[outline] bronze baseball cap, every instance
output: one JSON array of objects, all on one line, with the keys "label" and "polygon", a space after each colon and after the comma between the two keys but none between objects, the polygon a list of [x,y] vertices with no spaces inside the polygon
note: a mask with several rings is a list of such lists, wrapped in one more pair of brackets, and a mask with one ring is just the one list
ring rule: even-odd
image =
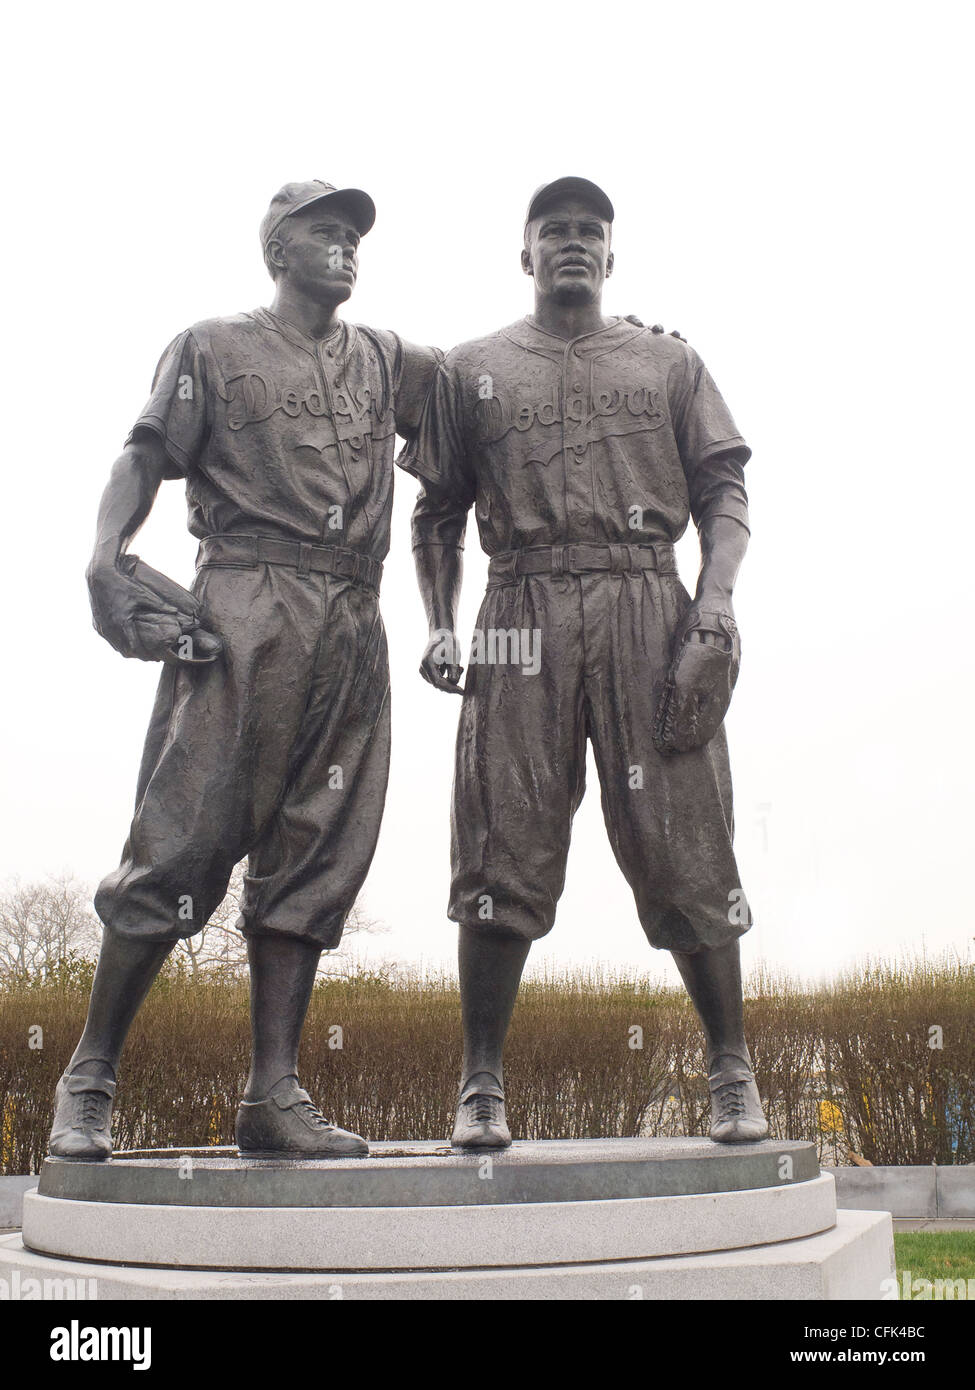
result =
[{"label": "bronze baseball cap", "polygon": [[612,223],[614,219],[614,208],[607,194],[597,185],[591,181],[580,177],[567,176],[541,185],[532,195],[526,216],[526,226],[541,210],[547,204],[563,193],[574,193],[585,199],[604,220]]},{"label": "bronze baseball cap", "polygon": [[260,226],[261,245],[265,247],[277,228],[285,218],[316,202],[340,199],[352,214],[357,230],[364,236],[374,225],[376,214],[375,206],[370,196],[360,189],[348,188],[340,189],[321,180],[302,181],[285,184],[273,198]]}]

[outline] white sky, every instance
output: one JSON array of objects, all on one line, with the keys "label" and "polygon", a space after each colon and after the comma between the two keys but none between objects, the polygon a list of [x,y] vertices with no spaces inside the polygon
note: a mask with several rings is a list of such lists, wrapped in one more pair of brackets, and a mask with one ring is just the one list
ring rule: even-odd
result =
[{"label": "white sky", "polygon": [[[759,923],[743,942],[745,959],[815,976],[862,956],[971,945],[971,909],[972,463],[970,28],[964,5],[836,4],[419,4],[46,5],[8,20],[6,231],[4,582],[8,614],[0,718],[6,785],[0,828],[0,877],[69,869],[92,883],[118,861],[158,668],[124,661],[92,632],[83,577],[99,494],[165,344],[188,323],[269,301],[256,226],[283,181],[313,177],[365,186],[379,206],[347,317],[447,348],[530,312],[532,291],[518,264],[525,201],[538,183],[571,171],[597,180],[616,203],[616,268],[603,307],[680,329],[708,363],[755,454],[748,468],[754,538],[736,597],[745,658],[729,726],[737,797],[739,865]],[[426,628],[412,574],[408,529],[415,484],[400,478],[383,601],[393,672],[394,756],[384,830],[367,891],[368,907],[392,929],[369,949],[405,960],[450,964],[455,930],[446,919],[449,792],[458,701],[430,690],[416,673]],[[556,929],[534,956],[565,967],[601,961],[674,973],[668,955],[649,951],[607,842],[592,768]],[[179,484],[168,484],[135,549],[187,584],[195,556]],[[462,632],[469,635],[483,587],[485,560],[470,539]],[[683,577],[694,584],[696,541],[683,546]]]}]

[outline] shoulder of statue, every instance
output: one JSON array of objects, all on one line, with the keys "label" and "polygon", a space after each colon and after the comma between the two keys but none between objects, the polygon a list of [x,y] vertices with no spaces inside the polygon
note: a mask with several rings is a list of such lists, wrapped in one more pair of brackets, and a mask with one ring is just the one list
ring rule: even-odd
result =
[{"label": "shoulder of statue", "polygon": [[650,331],[652,334],[660,336],[668,336],[686,344],[687,340],[683,336],[678,330],[672,330],[668,333],[663,324],[658,323],[651,326]]},{"label": "shoulder of statue", "polygon": [[194,333],[201,332],[213,334],[220,331],[252,330],[258,327],[254,312],[242,312],[236,314],[218,317],[213,317],[200,320],[190,326],[188,331]]},{"label": "shoulder of statue", "polygon": [[462,372],[480,368],[490,361],[496,359],[499,352],[504,353],[510,350],[511,345],[506,338],[506,330],[502,329],[485,336],[465,341],[452,347],[446,354],[443,360],[444,367]]},{"label": "shoulder of statue", "polygon": [[359,323],[346,323],[345,325],[350,343],[358,336],[363,337],[388,353],[394,353],[402,347],[402,340],[398,334],[392,330],[380,328]]},{"label": "shoulder of statue", "polygon": [[667,331],[662,323],[656,323],[648,327],[638,315],[631,314],[623,317],[622,322],[630,324],[659,340],[675,340],[687,345],[687,339],[677,330]]},{"label": "shoulder of statue", "polygon": [[200,349],[205,351],[209,348],[238,339],[244,335],[259,330],[260,326],[253,313],[243,312],[237,314],[200,320],[193,324],[185,331],[187,336],[191,337]]}]

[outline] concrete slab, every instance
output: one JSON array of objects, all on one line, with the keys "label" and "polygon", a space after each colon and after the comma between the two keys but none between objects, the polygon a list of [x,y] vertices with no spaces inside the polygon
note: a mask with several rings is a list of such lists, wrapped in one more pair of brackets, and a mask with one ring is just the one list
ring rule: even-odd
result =
[{"label": "concrete slab", "polygon": [[845,1167],[824,1169],[832,1174],[836,1182],[838,1206],[848,1209],[887,1211],[898,1217],[934,1218],[938,1215],[936,1170],[934,1165],[893,1167]]},{"label": "concrete slab", "polygon": [[828,1230],[835,1222],[834,1180],[824,1173],[812,1181],[744,1191],[609,1200],[432,1207],[212,1207],[136,1205],[69,1200],[28,1193],[24,1200],[23,1239],[26,1246],[40,1253],[120,1264],[259,1270],[437,1269],[638,1259],[776,1243]]},{"label": "concrete slab", "polygon": [[937,1205],[937,1215],[941,1218],[975,1218],[975,1165],[960,1165],[956,1166],[938,1166],[936,1170]]},{"label": "concrete slab", "polygon": [[48,1298],[206,1300],[495,1300],[805,1300],[874,1299],[897,1296],[889,1215],[881,1213],[838,1212],[836,1226],[826,1233],[784,1243],[715,1254],[544,1267],[357,1274],[248,1273],[132,1268],[51,1258],[26,1251],[19,1235],[0,1238],[0,1281],[8,1298]]},{"label": "concrete slab", "polygon": [[917,1218],[893,1218],[893,1226],[895,1234],[904,1231],[948,1232],[955,1231],[963,1232],[975,1231],[975,1219],[971,1218],[939,1218],[935,1219]]},{"label": "concrete slab", "polygon": [[21,1223],[22,1201],[24,1193],[38,1185],[38,1175],[2,1175],[0,1179],[0,1227],[19,1227]]}]

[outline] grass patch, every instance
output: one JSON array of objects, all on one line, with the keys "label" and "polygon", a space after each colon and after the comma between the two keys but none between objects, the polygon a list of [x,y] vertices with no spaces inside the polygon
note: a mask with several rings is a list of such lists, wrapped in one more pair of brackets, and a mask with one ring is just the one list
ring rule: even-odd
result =
[{"label": "grass patch", "polygon": [[[918,1281],[924,1281],[934,1286],[933,1297],[961,1299],[975,1297],[975,1231],[932,1231],[928,1232],[899,1232],[894,1237],[898,1285],[902,1295],[909,1282],[913,1285],[913,1298],[931,1296],[916,1287]],[[943,1288],[939,1295],[937,1281],[952,1281],[953,1289]]]}]

